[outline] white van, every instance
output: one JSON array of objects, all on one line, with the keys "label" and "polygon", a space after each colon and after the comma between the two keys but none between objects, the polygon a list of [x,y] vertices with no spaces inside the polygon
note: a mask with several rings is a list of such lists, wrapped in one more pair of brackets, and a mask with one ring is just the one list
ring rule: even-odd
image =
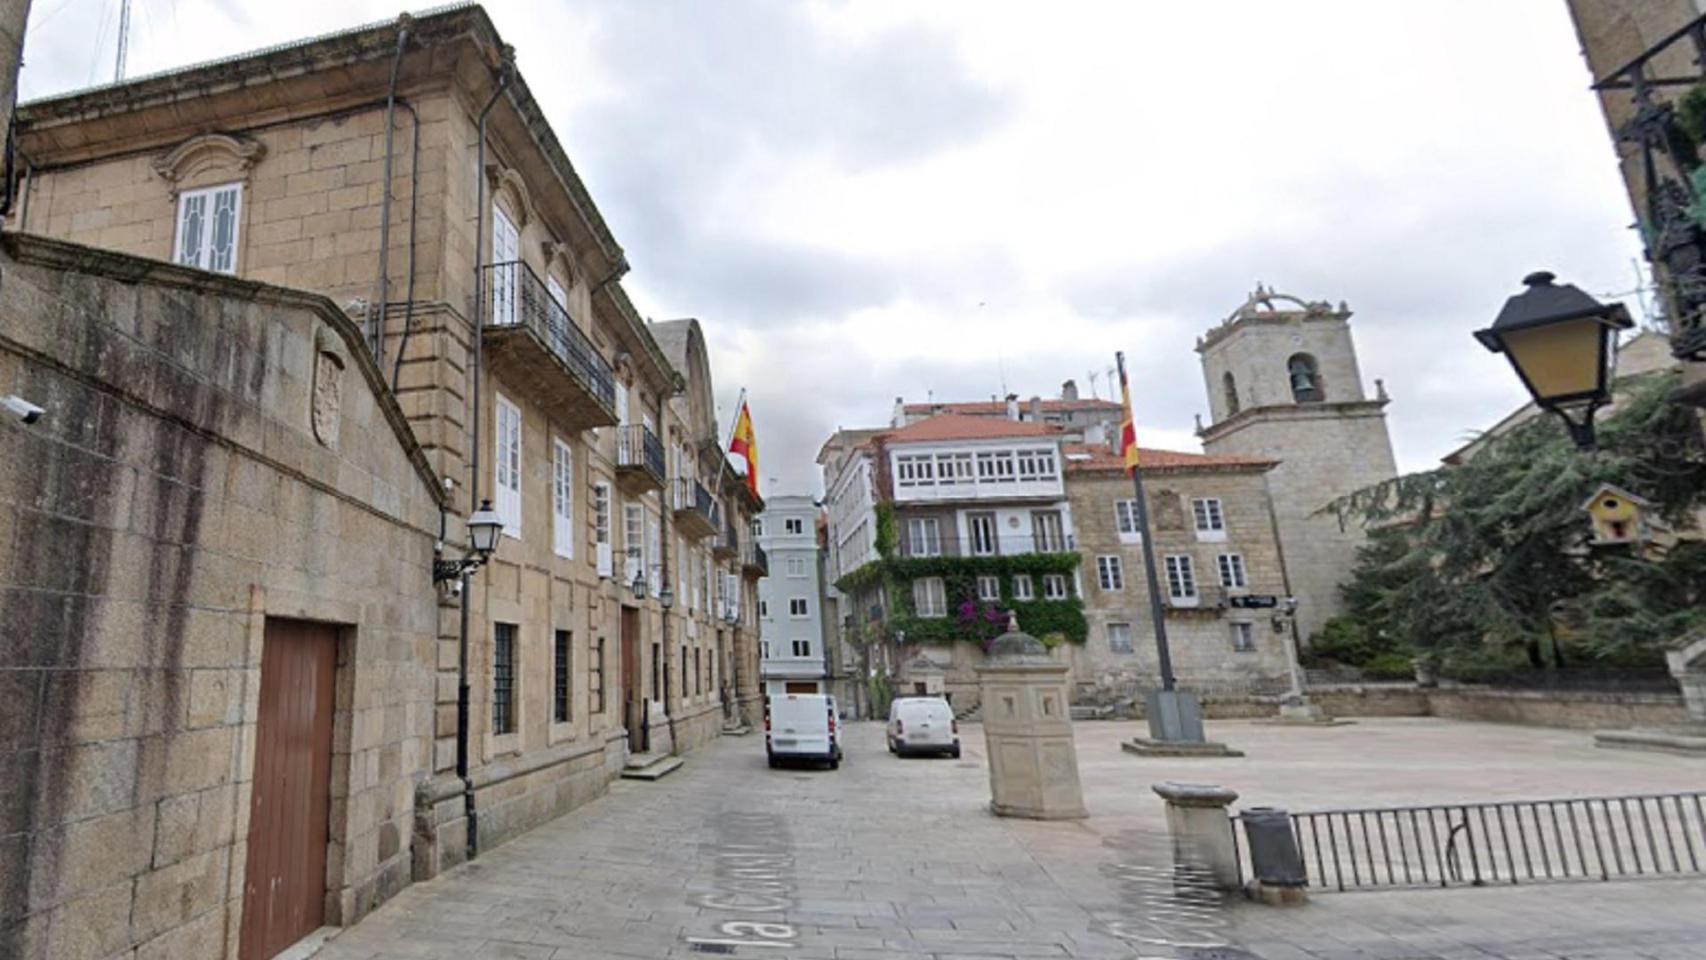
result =
[{"label": "white van", "polygon": [[899,755],[911,753],[945,753],[954,758],[961,756],[957,721],[948,702],[940,697],[904,697],[892,701],[887,728],[887,739],[890,752]]},{"label": "white van", "polygon": [[833,697],[816,694],[776,694],[768,697],[766,702],[765,725],[766,744],[769,766],[775,769],[782,760],[791,759],[826,761],[831,769],[838,769],[842,754],[839,739],[835,702]]}]

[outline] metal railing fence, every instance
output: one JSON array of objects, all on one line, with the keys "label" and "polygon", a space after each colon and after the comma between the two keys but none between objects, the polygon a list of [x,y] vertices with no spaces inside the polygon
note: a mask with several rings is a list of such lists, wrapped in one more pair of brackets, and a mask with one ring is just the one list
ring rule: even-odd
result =
[{"label": "metal railing fence", "polygon": [[612,411],[615,405],[615,379],[613,369],[583,332],[575,326],[566,309],[551,296],[547,287],[525,263],[517,261],[488,264],[485,268],[486,294],[484,324],[489,327],[525,326],[533,332],[578,383]]},{"label": "metal railing fence", "polygon": [[[1378,888],[1475,886],[1700,874],[1706,859],[1706,792],[1674,793],[1291,812],[1292,833],[1313,889],[1341,891]],[[1230,819],[1235,848],[1246,877],[1254,874],[1236,815]]]}]

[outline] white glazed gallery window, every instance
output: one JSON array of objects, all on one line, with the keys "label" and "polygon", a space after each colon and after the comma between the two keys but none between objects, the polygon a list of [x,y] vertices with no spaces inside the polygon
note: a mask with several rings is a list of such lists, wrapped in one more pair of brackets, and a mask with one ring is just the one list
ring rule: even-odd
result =
[{"label": "white glazed gallery window", "polygon": [[1031,574],[1016,574],[1013,579],[1013,598],[1017,601],[1028,601],[1034,599],[1034,584]]},{"label": "white glazed gallery window", "polygon": [[794,535],[799,535],[803,534],[803,520],[800,518],[784,518],[784,530],[785,534]]},{"label": "white glazed gallery window", "polygon": [[1062,574],[1045,574],[1043,578],[1043,597],[1047,600],[1062,600],[1067,599],[1069,594],[1068,583],[1066,576]]},{"label": "white glazed gallery window", "polygon": [[573,558],[573,462],[571,448],[559,438],[553,440],[552,487],[553,517],[553,549],[557,556],[568,558]]},{"label": "white glazed gallery window", "polygon": [[1218,563],[1221,585],[1226,588],[1241,589],[1247,587],[1247,578],[1244,560],[1241,554],[1229,553],[1218,555]]},{"label": "white glazed gallery window", "polygon": [[1233,622],[1229,624],[1232,649],[1237,652],[1254,652],[1255,648],[1253,626],[1248,622]]},{"label": "white glazed gallery window", "polygon": [[944,581],[939,577],[925,577],[914,580],[912,585],[916,615],[920,617],[938,618],[947,616]]},{"label": "white glazed gallery window", "polygon": [[1135,499],[1115,500],[1116,520],[1119,538],[1122,543],[1135,544],[1141,542],[1141,534],[1138,521],[1137,504]]},{"label": "white glazed gallery window", "polygon": [[1108,623],[1106,628],[1109,650],[1113,653],[1130,654],[1134,651],[1130,623]]},{"label": "white glazed gallery window", "polygon": [[519,540],[521,533],[521,461],[522,423],[520,409],[499,393],[495,402],[495,509],[503,523],[503,534]]},{"label": "white glazed gallery window", "polygon": [[809,603],[806,598],[796,597],[789,600],[789,609],[790,617],[798,619],[802,619],[809,618]]},{"label": "white glazed gallery window", "polygon": [[1000,597],[1000,578],[992,575],[978,575],[977,580],[977,592],[979,601],[998,601]]},{"label": "white glazed gallery window", "polygon": [[1098,578],[1100,589],[1105,592],[1115,592],[1123,590],[1124,586],[1122,561],[1118,555],[1103,555],[1097,557]]},{"label": "white glazed gallery window", "polygon": [[1187,555],[1170,555],[1164,558],[1170,598],[1178,604],[1194,604],[1199,596],[1191,557]]},{"label": "white glazed gallery window", "polygon": [[809,640],[794,639],[791,643],[792,653],[795,658],[807,658],[811,656],[811,644]]},{"label": "white glazed gallery window", "polygon": [[791,578],[803,578],[807,576],[807,568],[805,559],[797,557],[789,557],[786,562],[787,576]]},{"label": "white glazed gallery window", "polygon": [[1196,536],[1199,541],[1225,541],[1226,533],[1221,499],[1215,498],[1197,498],[1192,500],[1192,506],[1195,523]]},{"label": "white glazed gallery window", "polygon": [[176,263],[225,274],[236,274],[241,206],[241,184],[226,184],[180,193],[178,209]]}]

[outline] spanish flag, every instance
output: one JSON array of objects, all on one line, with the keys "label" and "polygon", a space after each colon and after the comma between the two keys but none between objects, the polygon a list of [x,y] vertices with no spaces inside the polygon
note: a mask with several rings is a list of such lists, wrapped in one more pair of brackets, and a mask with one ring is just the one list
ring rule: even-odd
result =
[{"label": "spanish flag", "polygon": [[1139,467],[1139,451],[1135,434],[1135,423],[1123,353],[1119,351],[1116,355],[1122,395],[1123,415],[1120,438],[1121,455],[1125,469],[1130,472]]},{"label": "spanish flag", "polygon": [[755,497],[759,495],[758,469],[755,436],[748,406],[744,398],[738,411],[729,446],[729,452],[741,455],[746,461],[746,482],[749,489]]}]

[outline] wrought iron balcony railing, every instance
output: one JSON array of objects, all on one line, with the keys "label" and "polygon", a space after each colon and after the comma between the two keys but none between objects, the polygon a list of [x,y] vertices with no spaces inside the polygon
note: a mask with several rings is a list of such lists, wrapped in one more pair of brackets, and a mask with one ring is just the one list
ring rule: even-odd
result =
[{"label": "wrought iron balcony railing", "polygon": [[672,504],[677,525],[688,535],[697,539],[714,536],[721,526],[721,512],[720,505],[704,485],[691,478],[677,478],[673,484]]},{"label": "wrought iron balcony railing", "polygon": [[731,559],[739,555],[740,543],[736,529],[731,519],[727,516],[725,511],[723,526],[713,546],[713,556],[718,559]]},{"label": "wrought iron balcony railing", "polygon": [[749,540],[742,551],[742,564],[743,572],[753,578],[767,577],[769,572],[767,552],[754,541]]},{"label": "wrought iron balcony railing", "polygon": [[615,423],[615,378],[612,368],[584,333],[575,326],[566,309],[551,296],[546,286],[525,263],[518,261],[489,264],[485,269],[485,299],[483,327],[490,332],[528,331],[538,341],[566,374],[602,408],[603,423]]},{"label": "wrought iron balcony railing", "polygon": [[651,429],[643,424],[628,424],[617,429],[617,466],[619,475],[632,475],[644,482],[640,485],[653,489],[661,489],[666,477],[665,457],[661,441]]}]

